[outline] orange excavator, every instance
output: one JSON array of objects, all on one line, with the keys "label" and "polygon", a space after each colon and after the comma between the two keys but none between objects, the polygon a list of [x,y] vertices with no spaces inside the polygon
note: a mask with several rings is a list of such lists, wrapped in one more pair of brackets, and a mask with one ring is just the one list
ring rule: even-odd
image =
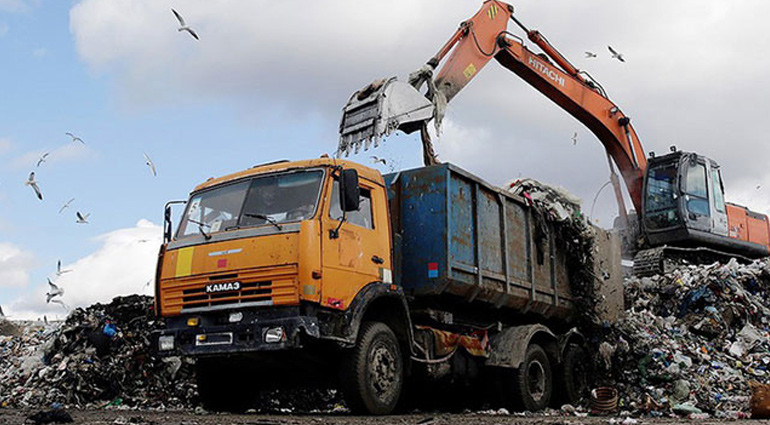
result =
[{"label": "orange excavator", "polygon": [[[647,158],[629,117],[609,99],[602,86],[587,73],[575,67],[538,31],[528,29],[513,15],[513,6],[497,0],[487,0],[473,17],[463,22],[445,45],[418,71],[410,75],[408,83],[393,78],[376,81],[353,95],[344,109],[340,130],[339,156],[366,147],[397,130],[409,133],[420,131],[423,138],[425,162],[430,165],[435,160],[427,133],[427,124],[432,120],[439,125],[447,104],[493,59],[534,87],[586,126],[604,146],[610,163],[611,177],[618,202],[621,220],[631,232],[635,274],[642,275],[664,272],[675,262],[707,262],[734,257],[745,261],[770,255],[770,229],[767,216],[725,201],[720,167],[716,161],[696,153],[680,151],[673,146],[669,154],[657,156],[652,151]],[[627,217],[619,181],[612,163],[620,170],[636,213]],[[536,54],[525,45],[525,40],[508,31],[509,21],[514,22],[542,52]]]}]

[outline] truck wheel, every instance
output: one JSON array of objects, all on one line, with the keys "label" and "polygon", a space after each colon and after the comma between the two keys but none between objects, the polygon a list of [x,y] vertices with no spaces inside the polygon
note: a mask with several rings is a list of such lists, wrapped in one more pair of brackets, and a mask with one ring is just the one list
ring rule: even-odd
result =
[{"label": "truck wheel", "polygon": [[344,358],[341,371],[341,382],[344,395],[349,408],[356,413],[383,415],[393,411],[399,399],[402,390],[404,378],[403,364],[399,344],[392,330],[382,322],[364,322],[361,326],[355,347]]},{"label": "truck wheel", "polygon": [[244,412],[250,407],[257,390],[249,387],[242,375],[236,368],[226,363],[209,359],[197,359],[196,364],[196,382],[201,403],[207,411],[240,413]]},{"label": "truck wheel", "polygon": [[505,404],[517,410],[538,411],[546,407],[549,403],[552,393],[552,374],[547,354],[538,344],[530,344],[527,349],[524,360],[518,369],[512,370],[504,375],[503,389],[505,398]]},{"label": "truck wheel", "polygon": [[559,379],[564,392],[560,394],[560,402],[572,404],[576,403],[587,394],[588,390],[589,366],[589,360],[586,352],[580,345],[574,344],[569,344],[564,352],[564,358],[560,368]]}]

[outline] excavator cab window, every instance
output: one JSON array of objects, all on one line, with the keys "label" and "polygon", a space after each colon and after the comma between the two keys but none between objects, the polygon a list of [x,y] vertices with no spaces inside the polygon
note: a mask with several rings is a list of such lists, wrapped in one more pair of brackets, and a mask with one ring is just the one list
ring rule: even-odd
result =
[{"label": "excavator cab window", "polygon": [[688,161],[685,166],[686,168],[685,189],[686,199],[686,206],[688,213],[704,216],[709,216],[709,205],[706,168],[705,164],[698,162]]},{"label": "excavator cab window", "polygon": [[723,192],[723,186],[721,178],[721,174],[718,168],[712,168],[712,192],[713,192],[715,208],[718,212],[723,213],[725,212],[725,204]]}]

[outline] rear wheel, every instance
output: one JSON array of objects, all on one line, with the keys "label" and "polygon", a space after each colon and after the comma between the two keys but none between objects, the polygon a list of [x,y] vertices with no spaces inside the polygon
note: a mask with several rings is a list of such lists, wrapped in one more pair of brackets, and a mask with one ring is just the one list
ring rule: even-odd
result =
[{"label": "rear wheel", "polygon": [[403,362],[399,345],[394,333],[388,326],[380,322],[364,322],[361,326],[355,347],[343,359],[341,382],[344,395],[349,408],[356,413],[387,414],[393,411],[400,397],[404,380]]},{"label": "rear wheel", "polygon": [[563,361],[559,370],[558,379],[561,383],[560,387],[562,391],[559,394],[558,401],[564,403],[574,404],[587,395],[588,390],[589,368],[589,359],[585,350],[580,345],[574,344],[569,344],[564,352]]},{"label": "rear wheel", "polygon": [[518,369],[506,371],[501,378],[504,380],[503,385],[504,404],[516,410],[540,411],[549,404],[552,394],[552,373],[549,360],[544,350],[538,344],[530,344],[526,352],[524,360]]}]

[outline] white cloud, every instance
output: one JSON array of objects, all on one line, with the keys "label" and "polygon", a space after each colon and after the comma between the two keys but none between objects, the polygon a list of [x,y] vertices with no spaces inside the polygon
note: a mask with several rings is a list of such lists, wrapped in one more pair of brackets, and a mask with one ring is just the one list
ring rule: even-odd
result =
[{"label": "white cloud", "polygon": [[[73,270],[59,277],[51,276],[52,280],[65,291],[62,300],[72,308],[88,306],[97,302],[108,302],[117,295],[139,294],[152,295],[153,285],[147,285],[148,280],[154,280],[154,276],[158,250],[162,237],[162,227],[143,219],[138,222],[135,227],[116,230],[98,237],[102,244],[100,248],[91,254],[70,264],[62,265],[63,269]],[[8,307],[9,313],[17,318],[34,318],[44,315],[63,315],[63,308],[56,304],[45,304],[45,294],[49,289],[47,284],[42,284],[23,299],[17,300]]]},{"label": "white cloud", "polygon": [[[267,112],[298,118],[315,114],[329,123],[323,134],[333,145],[340,109],[354,90],[379,77],[405,74],[418,68],[446,42],[459,23],[475,13],[479,4],[460,0],[395,0],[390,2],[333,0],[303,4],[258,0],[188,1],[178,9],[201,36],[200,42],[177,32],[170,1],[148,0],[82,0],[70,11],[70,25],[79,55],[93,70],[112,74],[123,99],[136,108],[159,102],[218,101],[233,103],[251,121]],[[761,83],[770,69],[770,59],[756,53],[770,42],[761,17],[770,13],[770,2],[755,0],[684,0],[676,2],[657,0],[636,3],[596,0],[589,3],[564,1],[515,5],[517,17],[532,29],[538,29],[567,57],[597,78],[622,110],[631,117],[646,151],[665,152],[670,144],[711,156],[722,165],[729,193],[734,182],[763,180],[770,176],[761,158],[770,157],[770,146],[764,139],[764,110],[760,107],[770,95],[770,86]],[[449,105],[448,113],[453,126],[435,146],[439,155],[497,184],[521,174],[565,186],[584,199],[591,199],[609,174],[603,147],[585,127],[515,75],[492,62]],[[627,61],[622,63],[610,59],[607,43],[624,53]],[[600,57],[590,60],[583,58],[585,49],[595,51]],[[580,136],[576,147],[569,140],[575,130]],[[523,35],[514,23],[508,26],[513,33]]]},{"label": "white cloud", "polygon": [[4,242],[0,242],[0,287],[13,287],[26,286],[29,282],[29,273],[35,264],[35,258],[33,254],[22,249],[10,243]]}]

